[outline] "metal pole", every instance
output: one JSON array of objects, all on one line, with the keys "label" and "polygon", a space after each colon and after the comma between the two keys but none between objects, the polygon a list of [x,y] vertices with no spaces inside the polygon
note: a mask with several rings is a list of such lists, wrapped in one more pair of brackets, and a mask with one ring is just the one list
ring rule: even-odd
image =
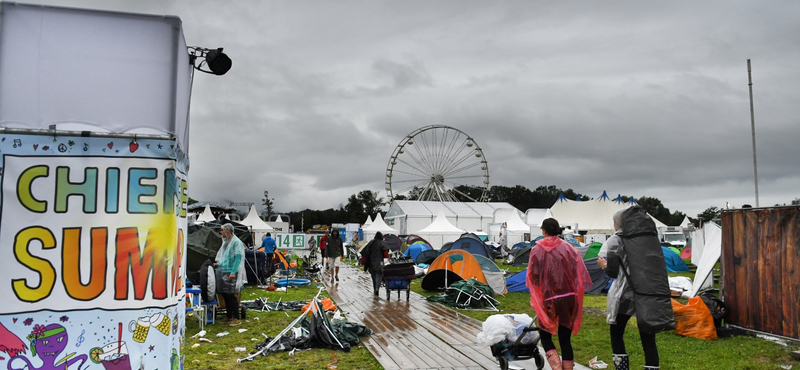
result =
[{"label": "metal pole", "polygon": [[750,99],[751,130],[752,136],[753,157],[754,167],[755,198],[755,206],[759,208],[758,182],[757,167],[756,144],[755,133],[754,119],[753,96],[751,70],[751,64],[750,59],[747,59],[748,82]]}]

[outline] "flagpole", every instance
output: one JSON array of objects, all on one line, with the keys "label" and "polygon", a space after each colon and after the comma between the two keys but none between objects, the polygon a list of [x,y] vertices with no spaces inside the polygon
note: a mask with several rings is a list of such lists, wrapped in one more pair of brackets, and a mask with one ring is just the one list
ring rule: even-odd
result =
[{"label": "flagpole", "polygon": [[753,157],[754,167],[755,196],[755,204],[759,208],[758,182],[757,169],[756,143],[755,134],[754,118],[753,97],[751,70],[751,64],[750,59],[747,59],[748,82],[750,99],[751,130],[752,136]]}]

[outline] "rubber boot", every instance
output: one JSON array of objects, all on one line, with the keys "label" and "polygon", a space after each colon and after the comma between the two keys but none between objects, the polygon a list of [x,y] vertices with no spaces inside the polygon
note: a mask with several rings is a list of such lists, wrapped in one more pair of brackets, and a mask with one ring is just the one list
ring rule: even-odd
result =
[{"label": "rubber boot", "polygon": [[562,363],[562,370],[573,370],[574,368],[574,360],[563,360]]},{"label": "rubber boot", "polygon": [[629,361],[628,354],[613,354],[613,360],[615,368],[615,370],[629,370]]},{"label": "rubber boot", "polygon": [[546,352],[546,357],[548,362],[553,370],[562,370],[562,363],[561,359],[558,354],[556,349],[552,349]]}]

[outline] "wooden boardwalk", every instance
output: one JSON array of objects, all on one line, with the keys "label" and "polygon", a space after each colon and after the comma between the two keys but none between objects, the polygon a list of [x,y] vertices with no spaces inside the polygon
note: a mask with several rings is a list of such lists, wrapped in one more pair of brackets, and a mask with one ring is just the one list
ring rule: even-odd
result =
[{"label": "wooden boardwalk", "polygon": [[[380,297],[373,297],[370,275],[351,266],[342,264],[339,282],[331,284],[329,280],[325,282],[328,292],[348,321],[356,322],[371,328],[374,332],[372,336],[362,338],[365,345],[385,369],[499,369],[498,361],[491,355],[490,347],[480,344],[475,336],[482,330],[480,321],[465,316],[441,304],[429,302],[421,295],[411,292],[409,300],[406,302],[406,292],[401,292],[399,300],[396,292],[392,293],[391,301],[386,301],[386,291],[382,288]],[[536,369],[533,360],[510,362],[511,368]],[[576,369],[589,369],[576,363]]]}]

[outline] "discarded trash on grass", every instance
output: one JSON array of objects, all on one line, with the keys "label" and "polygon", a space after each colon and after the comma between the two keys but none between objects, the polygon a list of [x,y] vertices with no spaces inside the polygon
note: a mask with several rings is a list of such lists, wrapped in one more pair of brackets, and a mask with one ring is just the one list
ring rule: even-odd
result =
[{"label": "discarded trash on grass", "polygon": [[214,352],[208,352],[207,354],[210,355],[215,356],[218,355]]},{"label": "discarded trash on grass", "polygon": [[199,338],[199,341],[204,342],[213,343],[212,341],[206,338]]},{"label": "discarded trash on grass", "polygon": [[192,348],[196,348],[200,346],[200,343],[196,343],[192,345]]},{"label": "discarded trash on grass", "polygon": [[202,330],[195,335],[191,337],[194,338],[201,338],[205,336],[207,332],[204,330]]},{"label": "discarded trash on grass", "polygon": [[589,364],[590,368],[595,369],[605,369],[609,366],[606,363],[601,360],[598,360],[596,355],[593,359],[589,360]]},{"label": "discarded trash on grass", "polygon": [[245,328],[241,328],[237,330],[239,331],[237,332],[242,333],[248,330],[248,329]]},{"label": "discarded trash on grass", "polygon": [[248,349],[245,347],[235,347],[235,352],[244,352]]},{"label": "discarded trash on grass", "polygon": [[227,331],[223,331],[225,332],[221,332],[215,335],[218,337],[222,337],[227,335],[230,333]]}]

